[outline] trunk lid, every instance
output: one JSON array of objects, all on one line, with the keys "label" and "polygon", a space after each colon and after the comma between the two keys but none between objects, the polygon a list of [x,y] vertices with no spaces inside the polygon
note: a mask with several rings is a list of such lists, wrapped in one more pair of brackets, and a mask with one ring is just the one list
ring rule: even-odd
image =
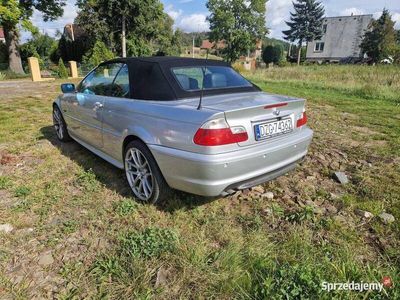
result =
[{"label": "trunk lid", "polygon": [[[237,144],[242,147],[260,143],[268,143],[268,141],[275,140],[295,133],[300,128],[296,128],[296,121],[300,118],[304,110],[305,100],[303,99],[260,92],[254,93],[232,94],[209,97],[203,98],[202,107],[213,110],[224,112],[226,120],[230,127],[239,126],[243,126],[246,130],[248,134],[248,140]],[[264,139],[256,138],[255,126],[267,123],[289,119],[293,129],[290,132]]]}]

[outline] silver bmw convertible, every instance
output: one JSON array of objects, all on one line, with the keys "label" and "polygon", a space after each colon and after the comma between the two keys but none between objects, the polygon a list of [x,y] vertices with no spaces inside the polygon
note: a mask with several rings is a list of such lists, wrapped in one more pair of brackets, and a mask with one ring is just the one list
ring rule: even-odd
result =
[{"label": "silver bmw convertible", "polygon": [[59,140],[65,142],[72,139],[115,166],[125,170],[127,181],[135,196],[139,200],[153,203],[167,198],[172,188],[204,196],[224,196],[271,180],[290,171],[306,154],[314,132],[306,126],[307,120],[304,99],[266,93],[240,75],[228,64],[221,61],[172,57],[134,58],[120,58],[105,62],[93,70],[76,86],[72,84],[61,84],[62,94],[53,102],[53,113],[54,127]]}]

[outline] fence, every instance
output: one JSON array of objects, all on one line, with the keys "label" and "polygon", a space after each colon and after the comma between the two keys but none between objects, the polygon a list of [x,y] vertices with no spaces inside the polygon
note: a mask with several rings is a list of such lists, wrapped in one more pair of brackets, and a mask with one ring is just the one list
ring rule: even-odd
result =
[{"label": "fence", "polygon": [[78,64],[78,71],[79,77],[85,77],[93,68],[90,66],[83,64]]}]

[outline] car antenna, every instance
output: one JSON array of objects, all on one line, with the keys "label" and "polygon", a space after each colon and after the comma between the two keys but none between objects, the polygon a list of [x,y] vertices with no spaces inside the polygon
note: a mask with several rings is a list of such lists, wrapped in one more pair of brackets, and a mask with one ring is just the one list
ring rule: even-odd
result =
[{"label": "car antenna", "polygon": [[202,67],[203,78],[202,87],[200,92],[200,96],[199,103],[197,109],[198,110],[200,110],[202,107],[202,102],[204,90],[204,85],[205,75],[208,59],[209,48],[208,50],[207,48],[205,63],[204,62],[204,67]]}]

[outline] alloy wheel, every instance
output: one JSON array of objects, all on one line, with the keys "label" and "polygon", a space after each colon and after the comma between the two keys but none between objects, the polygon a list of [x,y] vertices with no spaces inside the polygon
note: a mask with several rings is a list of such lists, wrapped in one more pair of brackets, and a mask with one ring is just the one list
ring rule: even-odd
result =
[{"label": "alloy wheel", "polygon": [[125,161],[125,169],[127,178],[130,186],[136,197],[143,201],[148,201],[151,197],[153,192],[154,182],[154,178],[151,169],[147,160],[143,153],[139,149],[135,148],[131,148],[126,152]]},{"label": "alloy wheel", "polygon": [[62,118],[58,109],[54,109],[53,112],[53,122],[56,133],[59,139],[62,140],[63,138],[63,130],[64,130]]}]

